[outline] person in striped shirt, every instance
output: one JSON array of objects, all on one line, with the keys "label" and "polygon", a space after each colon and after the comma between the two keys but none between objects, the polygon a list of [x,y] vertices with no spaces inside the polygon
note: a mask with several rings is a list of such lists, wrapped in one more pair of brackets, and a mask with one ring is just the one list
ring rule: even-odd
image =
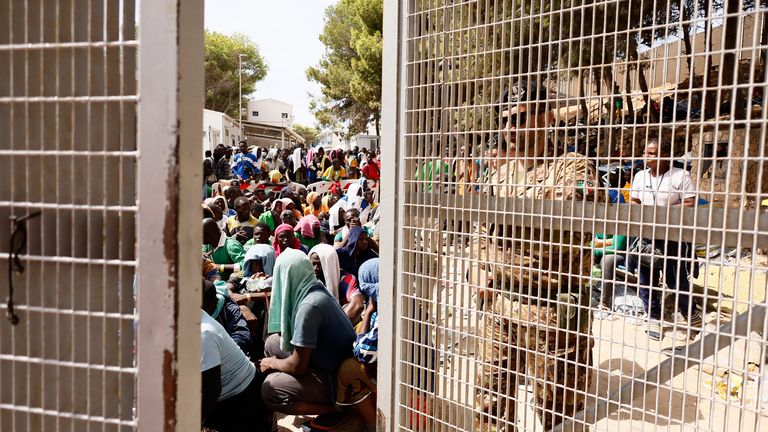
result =
[{"label": "person in striped shirt", "polygon": [[239,150],[241,151],[234,156],[232,166],[232,170],[235,176],[243,180],[248,180],[256,177],[259,172],[256,155],[250,152],[247,142],[244,140],[239,142]]}]

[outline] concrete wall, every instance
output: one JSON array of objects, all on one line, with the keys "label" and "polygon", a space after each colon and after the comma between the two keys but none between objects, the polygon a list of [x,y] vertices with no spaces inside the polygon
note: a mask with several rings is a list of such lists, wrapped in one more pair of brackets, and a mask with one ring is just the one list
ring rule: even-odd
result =
[{"label": "concrete wall", "polygon": [[203,122],[202,147],[203,153],[207,150],[212,150],[219,144],[223,144],[227,146],[237,145],[240,139],[239,126],[235,120],[223,113],[205,109],[203,112]]}]

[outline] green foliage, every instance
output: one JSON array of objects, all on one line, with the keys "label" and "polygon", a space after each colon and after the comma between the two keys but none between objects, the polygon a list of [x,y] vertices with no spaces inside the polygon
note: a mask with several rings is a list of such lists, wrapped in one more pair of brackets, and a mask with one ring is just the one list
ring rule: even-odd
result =
[{"label": "green foliage", "polygon": [[325,46],[325,52],[319,64],[307,70],[308,79],[320,83],[322,90],[322,95],[313,99],[309,106],[321,126],[339,129],[346,125],[345,134],[350,135],[365,131],[372,121],[378,126],[381,108],[383,1],[379,0],[340,0],[337,4],[329,7],[325,14],[325,26],[320,38]]},{"label": "green foliage", "polygon": [[314,144],[320,132],[319,128],[305,126],[294,122],[293,127],[294,131],[305,139],[305,143],[308,147],[313,144]]},{"label": "green foliage", "polygon": [[244,98],[255,91],[255,84],[266,76],[268,68],[255,43],[247,35],[236,33],[230,36],[215,32],[206,30],[205,35],[205,108],[217,111],[224,112],[235,119],[239,119],[239,55],[243,53],[242,62],[242,94]]}]

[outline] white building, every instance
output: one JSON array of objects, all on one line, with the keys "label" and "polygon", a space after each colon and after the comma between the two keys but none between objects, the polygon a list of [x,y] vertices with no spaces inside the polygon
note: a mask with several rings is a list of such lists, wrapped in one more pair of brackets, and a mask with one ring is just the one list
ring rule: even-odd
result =
[{"label": "white building", "polygon": [[206,109],[204,109],[203,118],[203,138],[202,143],[203,155],[206,150],[213,150],[219,144],[223,144],[226,146],[236,146],[240,139],[239,126],[236,120],[230,117],[224,113]]},{"label": "white building", "polygon": [[378,149],[380,137],[372,134],[359,134],[355,135],[349,140],[343,139],[338,132],[330,129],[326,129],[319,134],[317,138],[317,145],[322,147],[327,151],[340,148],[346,151],[353,149],[354,147],[370,149],[374,151]]},{"label": "white building", "polygon": [[279,127],[292,127],[294,118],[293,113],[293,107],[291,104],[270,98],[251,100],[248,102],[247,113],[247,121],[250,122]]},{"label": "white building", "polygon": [[375,151],[379,148],[380,137],[378,135],[360,134],[356,134],[350,141],[350,148],[358,147],[361,151],[363,148]]},{"label": "white building", "polygon": [[316,146],[322,147],[327,151],[336,149],[341,148],[346,150],[349,142],[350,141],[342,139],[339,133],[331,129],[325,129],[317,136],[316,141]]}]

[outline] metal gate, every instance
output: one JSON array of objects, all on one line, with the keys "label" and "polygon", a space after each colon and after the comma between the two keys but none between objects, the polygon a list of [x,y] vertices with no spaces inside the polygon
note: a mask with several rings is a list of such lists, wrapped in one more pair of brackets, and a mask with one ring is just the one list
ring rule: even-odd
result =
[{"label": "metal gate", "polygon": [[199,263],[190,252],[199,246],[198,208],[199,138],[202,110],[181,107],[202,107],[202,1],[144,1],[139,13],[135,0],[14,0],[3,2],[0,12],[0,273],[3,307],[17,324],[3,318],[0,327],[0,431],[72,430],[191,430],[199,426],[199,381],[196,320],[199,297],[192,288],[183,296],[179,286],[193,286]]},{"label": "metal gate", "polygon": [[768,430],[768,368],[766,364],[766,300],[768,264],[765,63],[768,58],[768,10],[764,1],[709,0],[617,1],[413,0],[385,2],[382,198],[386,236],[382,236],[383,282],[393,288],[381,304],[381,351],[379,370],[379,418],[381,430],[468,431],[545,430],[694,430],[699,431]]}]

